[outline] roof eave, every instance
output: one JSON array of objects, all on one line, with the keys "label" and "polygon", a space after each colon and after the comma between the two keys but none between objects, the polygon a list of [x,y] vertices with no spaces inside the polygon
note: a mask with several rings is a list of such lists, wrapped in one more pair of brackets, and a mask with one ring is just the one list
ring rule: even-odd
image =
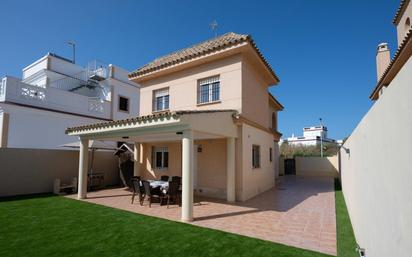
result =
[{"label": "roof eave", "polygon": [[401,43],[388,66],[379,80],[373,91],[369,97],[372,100],[378,100],[378,93],[381,88],[389,85],[392,80],[396,75],[409,58],[412,52],[412,28],[406,35],[402,43]]}]

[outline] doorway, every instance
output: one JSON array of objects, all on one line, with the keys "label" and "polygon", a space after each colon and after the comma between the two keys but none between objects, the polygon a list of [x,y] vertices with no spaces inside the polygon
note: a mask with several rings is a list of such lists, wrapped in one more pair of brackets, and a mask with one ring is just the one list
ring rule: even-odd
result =
[{"label": "doorway", "polygon": [[285,175],[296,175],[296,168],[295,159],[285,159],[284,161]]}]

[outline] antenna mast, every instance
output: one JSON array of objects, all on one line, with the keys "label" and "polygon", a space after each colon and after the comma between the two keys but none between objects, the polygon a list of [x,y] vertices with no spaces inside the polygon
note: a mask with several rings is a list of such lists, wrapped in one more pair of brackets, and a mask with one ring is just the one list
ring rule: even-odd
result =
[{"label": "antenna mast", "polygon": [[209,25],[209,26],[211,30],[214,34],[215,37],[217,37],[217,30],[218,24],[216,20],[213,20]]},{"label": "antenna mast", "polygon": [[76,61],[76,43],[73,41],[71,40],[66,43],[71,46],[73,51],[73,57],[72,61],[74,65]]}]

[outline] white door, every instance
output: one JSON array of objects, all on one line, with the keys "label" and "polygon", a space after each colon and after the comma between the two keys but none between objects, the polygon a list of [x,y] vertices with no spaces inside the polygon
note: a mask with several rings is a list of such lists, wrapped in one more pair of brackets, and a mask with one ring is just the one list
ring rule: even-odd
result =
[{"label": "white door", "polygon": [[198,176],[197,161],[197,157],[198,151],[197,153],[198,145],[194,145],[193,154],[193,186],[194,190],[197,190],[198,186]]}]

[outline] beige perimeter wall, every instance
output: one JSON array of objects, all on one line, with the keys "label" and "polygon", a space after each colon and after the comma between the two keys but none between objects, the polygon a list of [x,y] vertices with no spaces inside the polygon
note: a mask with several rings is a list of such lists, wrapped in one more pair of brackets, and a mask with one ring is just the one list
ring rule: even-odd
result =
[{"label": "beige perimeter wall", "polygon": [[[53,192],[53,183],[56,178],[60,178],[63,183],[69,183],[73,177],[78,177],[78,151],[60,150],[21,149],[13,148],[2,148],[0,151],[0,196],[6,196],[38,193]],[[119,183],[118,166],[117,157],[113,156],[112,152],[95,152],[94,172],[105,172],[105,185],[111,185]]]},{"label": "beige perimeter wall", "polygon": [[338,156],[337,156],[325,157],[295,157],[296,171],[296,176],[321,176],[338,177]]},{"label": "beige perimeter wall", "polygon": [[341,149],[341,175],[343,191],[357,241],[360,246],[366,249],[366,256],[383,257],[391,256],[404,257],[411,256],[412,247],[412,133],[412,61],[411,58],[358,125]]}]

